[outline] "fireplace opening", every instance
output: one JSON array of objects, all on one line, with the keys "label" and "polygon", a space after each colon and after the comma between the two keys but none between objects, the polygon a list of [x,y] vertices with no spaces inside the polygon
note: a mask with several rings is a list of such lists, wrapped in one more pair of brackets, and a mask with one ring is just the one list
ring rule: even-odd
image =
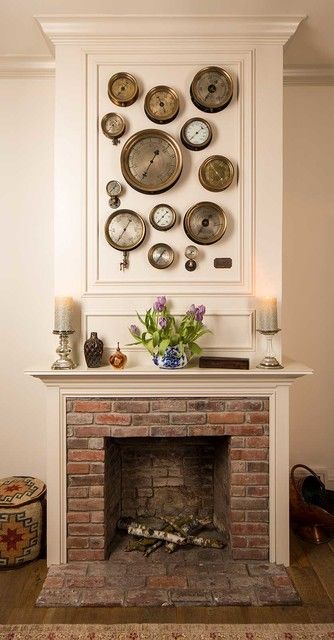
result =
[{"label": "fireplace opening", "polygon": [[126,518],[149,526],[161,518],[165,522],[185,519],[206,522],[209,528],[213,528],[227,536],[230,528],[229,515],[230,506],[229,499],[230,467],[229,463],[230,437],[198,437],[176,438],[148,438],[106,438],[105,481],[105,498],[108,511],[106,521],[108,554],[112,549],[119,521]]}]

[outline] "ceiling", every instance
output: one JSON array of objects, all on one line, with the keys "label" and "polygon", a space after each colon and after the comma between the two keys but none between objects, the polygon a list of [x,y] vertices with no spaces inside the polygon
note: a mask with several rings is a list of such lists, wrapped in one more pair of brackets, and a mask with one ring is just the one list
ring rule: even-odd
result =
[{"label": "ceiling", "polygon": [[116,0],[0,0],[0,55],[49,55],[49,50],[33,15],[46,14],[95,14],[99,13],[122,14],[188,14],[279,15],[307,15],[294,37],[285,45],[284,58],[285,65],[334,65],[334,40],[333,36],[334,18],[334,0],[181,0],[170,0],[166,3],[160,0],[124,0],[120,2]]}]

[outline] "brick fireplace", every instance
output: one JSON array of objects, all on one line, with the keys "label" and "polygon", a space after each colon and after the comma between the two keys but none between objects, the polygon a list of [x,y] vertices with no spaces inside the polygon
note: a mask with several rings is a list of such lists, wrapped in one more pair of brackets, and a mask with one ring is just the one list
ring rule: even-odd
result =
[{"label": "brick fireplace", "polygon": [[254,560],[269,560],[269,423],[268,398],[180,398],[176,399],[154,398],[117,398],[74,398],[67,402],[67,561],[88,560],[102,560],[108,558],[118,519],[122,516],[156,516],[184,514],[211,518],[218,528],[228,530],[231,556],[235,559]]}]

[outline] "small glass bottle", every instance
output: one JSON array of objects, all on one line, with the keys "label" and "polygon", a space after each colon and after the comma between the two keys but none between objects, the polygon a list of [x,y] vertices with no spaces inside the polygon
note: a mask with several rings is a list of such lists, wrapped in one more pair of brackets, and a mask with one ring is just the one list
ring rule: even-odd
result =
[{"label": "small glass bottle", "polygon": [[109,361],[110,365],[115,369],[123,369],[125,366],[127,362],[127,356],[121,352],[118,341],[116,351],[110,356]]}]

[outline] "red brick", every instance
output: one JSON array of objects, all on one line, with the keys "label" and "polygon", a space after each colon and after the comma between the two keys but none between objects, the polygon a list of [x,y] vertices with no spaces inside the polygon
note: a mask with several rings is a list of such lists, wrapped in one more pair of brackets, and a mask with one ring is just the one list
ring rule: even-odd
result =
[{"label": "red brick", "polygon": [[83,450],[76,449],[68,450],[68,460],[71,461],[103,461],[105,457],[105,453],[104,450],[96,450],[92,449],[92,450],[87,449]]},{"label": "red brick", "polygon": [[221,436],[225,434],[225,426],[222,424],[216,424],[210,425],[207,424],[203,425],[188,425],[188,436]]},{"label": "red brick", "polygon": [[121,438],[124,437],[147,437],[149,434],[149,427],[145,426],[133,427],[135,426],[124,426],[120,427],[112,427],[112,436]]},{"label": "red brick", "polygon": [[104,426],[99,426],[94,425],[87,427],[75,427],[74,432],[75,436],[80,437],[84,437],[88,438],[93,437],[107,437],[111,435],[111,431],[110,427]]},{"label": "red brick", "polygon": [[255,425],[241,424],[239,425],[225,425],[225,431],[226,435],[230,435],[232,436],[236,435],[247,436],[259,436],[263,435],[263,427],[260,425]]},{"label": "red brick", "polygon": [[268,424],[269,422],[269,412],[267,411],[263,411],[261,412],[255,412],[247,413],[246,416],[246,422],[253,423],[264,424]]},{"label": "red brick", "polygon": [[268,485],[266,486],[251,486],[247,487],[247,495],[251,497],[268,497],[269,495],[269,487]]},{"label": "red brick", "polygon": [[268,548],[269,546],[269,538],[268,534],[263,536],[248,536],[248,546],[252,548]]},{"label": "red brick", "polygon": [[88,444],[89,442],[88,438],[80,438],[68,437],[67,440],[67,448],[70,449],[81,449],[88,448]]},{"label": "red brick", "polygon": [[245,446],[247,447],[259,449],[260,448],[268,448],[269,446],[269,437],[267,436],[251,436],[245,438]]},{"label": "red brick", "polygon": [[137,414],[133,416],[133,423],[135,426],[148,425],[169,425],[169,414]]},{"label": "red brick", "polygon": [[98,486],[93,486],[89,487],[89,497],[93,497],[102,498],[104,497],[104,486],[102,485]]},{"label": "red brick", "polygon": [[150,426],[150,433],[152,437],[185,437],[187,434],[187,427],[179,425],[171,426],[160,426]]},{"label": "red brick", "polygon": [[230,512],[230,516],[231,522],[243,522],[245,519],[245,511],[243,510],[233,510]]},{"label": "red brick", "polygon": [[231,500],[231,508],[234,509],[257,510],[264,510],[268,508],[268,502],[266,498],[257,498],[245,497],[247,498],[239,497],[232,497]]},{"label": "red brick", "polygon": [[87,561],[104,560],[104,550],[98,549],[68,549],[68,562],[75,561]]},{"label": "red brick", "polygon": [[104,523],[104,512],[102,511],[95,511],[91,513],[91,522],[94,523]]},{"label": "red brick", "polygon": [[90,537],[89,540],[89,547],[92,549],[104,549],[105,544],[105,540],[104,537]]},{"label": "red brick", "polygon": [[102,425],[129,425],[131,422],[131,415],[127,414],[115,413],[111,413],[107,414],[99,414],[95,415],[95,423]]},{"label": "red brick", "polygon": [[104,438],[96,438],[92,437],[88,439],[88,445],[89,449],[104,449]]},{"label": "red brick", "polygon": [[232,549],[231,554],[232,552],[232,558],[236,560],[268,560],[269,553],[268,549],[258,549],[250,548],[242,549],[236,548],[238,549]]},{"label": "red brick", "polygon": [[68,480],[69,486],[85,486],[90,487],[88,486],[103,485],[104,483],[104,475],[100,474],[99,475],[95,474],[88,474],[86,475],[69,475]]},{"label": "red brick", "polygon": [[246,470],[246,462],[241,460],[232,460],[230,466],[232,472],[240,473],[241,472],[245,472]]},{"label": "red brick", "polygon": [[130,413],[149,413],[149,401],[135,400],[123,400],[121,401],[113,401],[113,411],[123,413],[121,412]]},{"label": "red brick", "polygon": [[89,543],[88,539],[84,538],[67,536],[67,548],[70,549],[83,549],[88,548],[89,544]]},{"label": "red brick", "polygon": [[233,496],[237,497],[240,496],[245,496],[246,494],[246,487],[232,486],[230,488],[230,493],[231,497]]},{"label": "red brick", "polygon": [[261,473],[257,474],[253,473],[231,473],[231,483],[234,485],[244,486],[247,485],[265,485],[269,483],[269,475],[265,473]]},{"label": "red brick", "polygon": [[263,401],[263,409],[268,411],[269,409],[269,398],[265,398]]},{"label": "red brick", "polygon": [[92,424],[93,422],[93,414],[89,413],[68,413],[66,418],[68,426],[69,425]]},{"label": "red brick", "polygon": [[230,445],[231,449],[236,448],[240,448],[244,447],[245,442],[245,438],[243,437],[236,436],[232,436],[230,440]]},{"label": "red brick", "polygon": [[250,522],[269,522],[269,512],[268,510],[264,510],[262,511],[246,511],[246,520]]},{"label": "red brick", "polygon": [[188,411],[222,412],[225,408],[225,402],[219,399],[215,400],[203,398],[204,399],[193,399],[187,401]]},{"label": "red brick", "polygon": [[245,398],[244,399],[232,400],[226,400],[226,410],[229,411],[260,411],[263,405],[261,400],[253,400]]},{"label": "red brick", "polygon": [[172,411],[183,412],[187,410],[187,403],[185,399],[165,398],[167,399],[152,400],[151,406],[152,412],[168,412]]},{"label": "red brick", "polygon": [[269,471],[269,462],[267,461],[257,461],[255,462],[248,462],[247,465],[247,471],[250,473],[268,473]]},{"label": "red brick", "polygon": [[247,537],[243,536],[233,536],[232,542],[233,546],[233,548],[243,548],[247,547]]},{"label": "red brick", "polygon": [[94,413],[99,412],[109,412],[111,408],[111,402],[103,400],[78,400],[73,403],[74,405],[74,412],[90,412]]},{"label": "red brick", "polygon": [[245,449],[231,449],[230,456],[231,454],[231,460],[241,460],[254,461],[258,460],[262,461],[263,460],[267,460],[269,454],[268,449],[249,449],[243,448]]},{"label": "red brick", "polygon": [[187,588],[187,580],[185,576],[175,575],[167,576],[161,576],[155,575],[157,576],[148,576],[147,581],[147,587],[150,588],[174,588],[172,587],[179,588]]},{"label": "red brick", "polygon": [[231,530],[232,534],[249,536],[259,534],[259,535],[268,533],[268,523],[241,522],[231,523]]},{"label": "red brick", "polygon": [[70,511],[81,511],[85,510],[89,511],[100,510],[104,508],[104,499],[95,498],[75,499],[70,498],[68,501],[68,507]]},{"label": "red brick", "polygon": [[67,488],[67,497],[70,498],[84,498],[88,497],[88,487],[76,487],[71,486]]},{"label": "red brick", "polygon": [[104,463],[102,462],[91,462],[90,465],[90,473],[93,474],[104,474]]},{"label": "red brick", "polygon": [[73,463],[73,462],[67,464],[67,473],[70,474],[88,474],[89,472],[89,464],[87,463]]},{"label": "red brick", "polygon": [[243,423],[245,419],[245,414],[242,412],[218,412],[216,413],[208,413],[207,418],[209,423],[233,424]]},{"label": "red brick", "polygon": [[86,512],[68,512],[67,515],[67,523],[88,523],[90,518],[90,514]]},{"label": "red brick", "polygon": [[179,414],[175,413],[170,415],[170,420],[171,424],[177,424],[202,425],[206,423],[206,414],[202,413],[191,413]]}]

